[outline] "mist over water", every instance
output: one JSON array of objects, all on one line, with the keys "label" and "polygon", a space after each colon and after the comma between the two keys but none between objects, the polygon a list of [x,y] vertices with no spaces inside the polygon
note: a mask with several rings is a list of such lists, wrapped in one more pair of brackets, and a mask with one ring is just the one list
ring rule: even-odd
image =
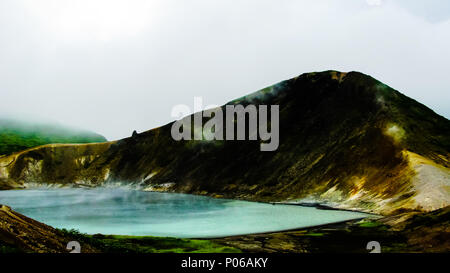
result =
[{"label": "mist over water", "polygon": [[201,238],[216,237],[285,230],[329,223],[366,217],[366,214],[346,211],[322,210],[310,207],[283,205],[274,205],[262,203],[220,199],[184,194],[148,192],[119,188],[73,189],[74,188],[58,189],[47,188],[43,189],[0,191],[0,202],[27,216],[57,228],[77,229],[81,232],[91,234],[141,235],[178,237],[185,238]]}]

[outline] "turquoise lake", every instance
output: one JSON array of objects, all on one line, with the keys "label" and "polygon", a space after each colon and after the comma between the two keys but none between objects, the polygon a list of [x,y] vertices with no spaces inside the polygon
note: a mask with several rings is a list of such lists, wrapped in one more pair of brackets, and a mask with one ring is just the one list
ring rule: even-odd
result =
[{"label": "turquoise lake", "polygon": [[83,233],[94,234],[99,233],[104,234],[175,237],[186,238],[207,238],[287,230],[367,217],[364,213],[334,210],[322,210],[312,207],[308,207],[288,205],[275,205],[262,203],[212,198],[208,197],[184,194],[147,192],[120,188],[104,188],[86,189],[64,188],[62,189],[39,189],[0,191],[0,204],[8,205],[17,211],[27,216],[57,228],[76,229]]}]

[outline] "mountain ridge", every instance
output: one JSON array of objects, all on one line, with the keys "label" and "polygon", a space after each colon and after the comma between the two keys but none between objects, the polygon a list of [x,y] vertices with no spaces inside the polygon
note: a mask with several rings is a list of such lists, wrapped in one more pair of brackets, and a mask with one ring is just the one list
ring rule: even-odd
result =
[{"label": "mountain ridge", "polygon": [[[449,174],[450,144],[450,121],[423,105],[371,77],[358,72],[325,71],[303,74],[232,101],[228,104],[280,105],[280,146],[275,152],[259,152],[259,141],[175,141],[171,138],[170,129],[173,123],[117,141],[91,145],[48,145],[0,158],[0,184],[26,187],[32,183],[44,183],[68,185],[96,186],[111,182],[135,184],[146,190],[181,192],[258,201],[325,202],[337,207],[349,208],[385,214],[391,214],[401,210],[418,210],[429,211],[450,205],[450,178]],[[427,181],[434,181],[430,190]]]},{"label": "mountain ridge", "polygon": [[42,145],[56,143],[82,143],[105,142],[106,138],[96,133],[85,130],[70,128],[68,127],[46,122],[42,122],[34,123],[16,119],[6,118],[0,118],[0,155],[6,155]]}]

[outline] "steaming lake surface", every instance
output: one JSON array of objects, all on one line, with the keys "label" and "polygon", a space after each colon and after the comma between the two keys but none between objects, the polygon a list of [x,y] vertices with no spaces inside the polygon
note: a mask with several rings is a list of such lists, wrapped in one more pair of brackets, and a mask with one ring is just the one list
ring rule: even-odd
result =
[{"label": "steaming lake surface", "polygon": [[81,232],[91,234],[142,235],[177,237],[186,238],[206,238],[286,230],[366,217],[364,213],[333,210],[322,210],[311,207],[307,207],[287,205],[274,205],[261,203],[231,200],[215,199],[207,197],[184,194],[148,192],[116,188],[97,188],[93,189],[43,189],[0,191],[0,204],[4,204],[27,216],[57,228],[77,229]]}]

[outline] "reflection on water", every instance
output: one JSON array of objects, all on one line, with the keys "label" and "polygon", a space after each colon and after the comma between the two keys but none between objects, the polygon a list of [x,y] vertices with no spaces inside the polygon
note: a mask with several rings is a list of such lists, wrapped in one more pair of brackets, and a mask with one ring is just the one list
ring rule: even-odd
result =
[{"label": "reflection on water", "polygon": [[76,229],[82,232],[92,234],[142,235],[205,238],[284,230],[329,223],[365,217],[365,214],[345,211],[324,210],[308,207],[269,204],[231,200],[215,199],[207,197],[183,194],[147,192],[116,188],[98,188],[94,189],[48,189],[26,190],[0,191],[0,203],[10,206],[15,210],[27,216],[57,228]]}]

